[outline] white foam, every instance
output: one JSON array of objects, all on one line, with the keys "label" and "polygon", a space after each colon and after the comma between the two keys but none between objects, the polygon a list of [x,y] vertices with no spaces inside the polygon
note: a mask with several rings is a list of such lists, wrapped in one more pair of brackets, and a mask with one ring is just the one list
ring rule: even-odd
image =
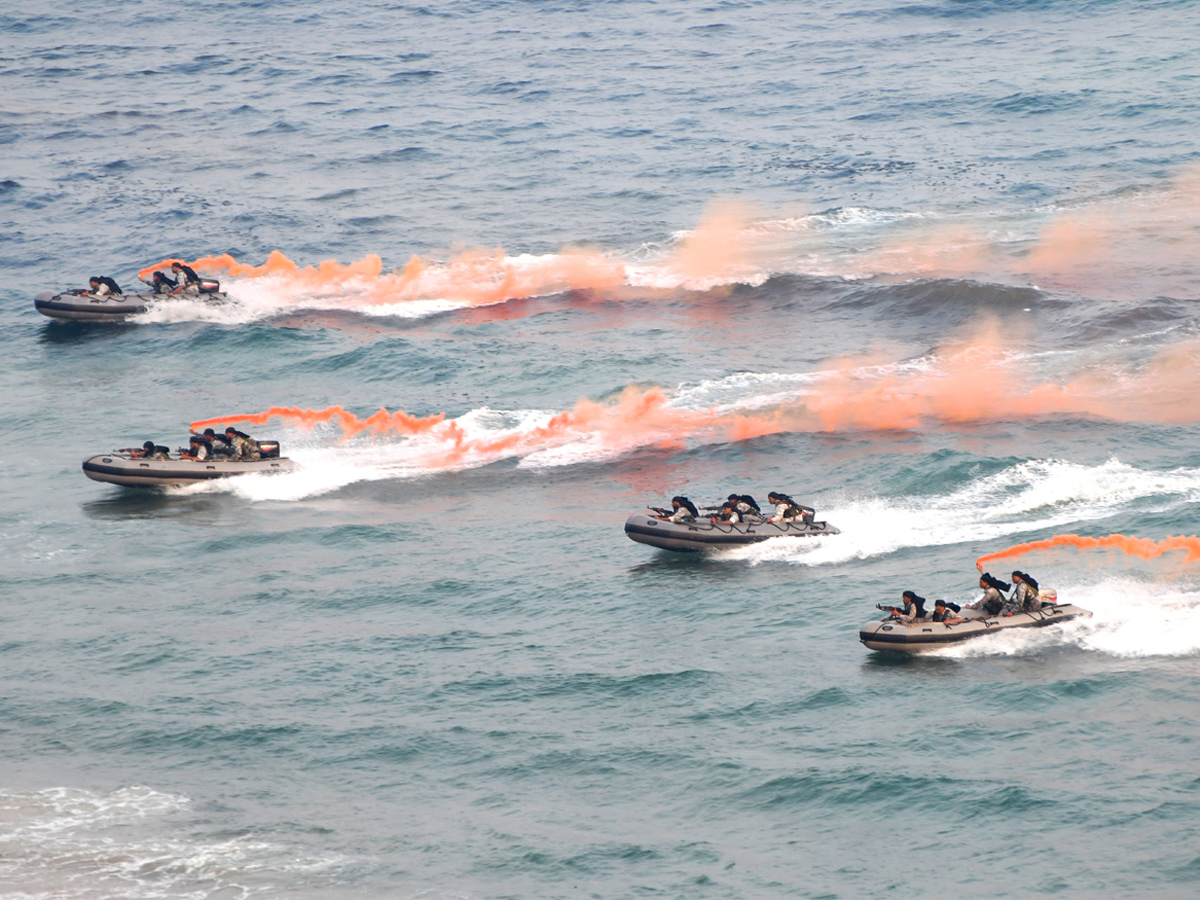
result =
[{"label": "white foam", "polygon": [[23,834],[44,834],[68,832],[76,829],[125,824],[152,816],[159,816],[186,808],[190,802],[186,797],[160,792],[141,786],[131,786],[106,795],[73,788],[55,788],[29,793],[0,792],[0,815],[4,824],[4,838],[9,841]]},{"label": "white foam", "polygon": [[74,788],[58,788],[22,793],[0,790],[0,874],[3,896],[33,900],[133,900],[170,897],[187,898],[247,897],[254,892],[296,883],[295,873],[329,872],[346,862],[341,857],[299,857],[285,848],[251,836],[207,838],[184,826],[182,816],[190,811],[190,799],[135,785],[106,794]]},{"label": "white foam", "polygon": [[752,410],[795,403],[819,391],[822,384],[832,378],[842,378],[878,380],[883,378],[935,371],[938,360],[931,355],[882,364],[871,363],[846,371],[823,370],[799,373],[774,373],[737,372],[719,379],[707,380],[694,384],[683,383],[673,392],[670,403],[672,407],[684,409],[714,409],[718,412],[732,412]]},{"label": "white foam", "polygon": [[697,292],[704,292],[733,285],[761,286],[771,277],[772,272],[753,265],[730,265],[727,270],[719,274],[702,276],[685,275],[670,265],[645,265],[627,264],[625,268],[626,282],[629,286],[659,290],[672,290],[679,289]]}]

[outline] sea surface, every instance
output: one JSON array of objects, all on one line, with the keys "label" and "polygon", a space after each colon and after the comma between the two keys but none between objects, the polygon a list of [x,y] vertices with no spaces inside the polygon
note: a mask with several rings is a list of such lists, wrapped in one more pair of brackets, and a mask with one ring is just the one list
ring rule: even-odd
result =
[{"label": "sea surface", "polygon": [[[1200,3],[1145,0],[712,0],[431,0],[427,2],[9,0],[0,16],[0,896],[22,900],[293,900],[627,898],[1193,898],[1200,889],[1200,566],[1200,304]],[[998,577],[1023,569],[1094,617],[914,658],[867,652],[857,630],[906,589],[963,603],[976,599],[979,558],[1056,537],[1058,545],[984,563]],[[793,494],[843,533],[704,555],[660,552],[625,538],[625,518],[683,493],[702,506],[775,489]],[[178,448],[205,421],[279,440],[298,470],[187,489],[140,491],[91,482],[80,471],[85,457],[152,440]],[[57,324],[34,311],[33,297],[109,274],[124,286],[173,257],[221,281],[229,303],[175,298],[124,325]]]}]

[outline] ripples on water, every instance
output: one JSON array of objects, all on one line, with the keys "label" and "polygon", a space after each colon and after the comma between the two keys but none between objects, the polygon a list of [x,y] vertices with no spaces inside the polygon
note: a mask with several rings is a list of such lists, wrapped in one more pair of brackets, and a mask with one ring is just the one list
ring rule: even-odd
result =
[{"label": "ripples on water", "polygon": [[[972,600],[980,555],[1054,534],[1190,535],[1200,475],[1196,441],[1196,129],[1189,52],[1196,10],[1176,3],[680,4],[112,4],[98,0],[62,9],[0,12],[2,347],[0,551],[8,562],[0,657],[6,688],[0,704],[0,878],[11,893],[40,898],[719,896],[1182,897],[1195,881],[1194,661],[1200,646],[1196,574],[1181,552],[1145,559],[1112,550],[1058,549],[1012,560],[1096,615],[1036,634],[1006,634],[916,660],[863,652],[856,627],[902,591]],[[250,430],[282,440],[299,472],[180,491],[126,493],[82,478],[81,458],[151,437],[176,447],[196,420],[340,406],[315,428],[286,413]],[[844,534],[691,558],[652,551],[620,535],[628,511],[684,491],[701,503],[777,488],[808,500]],[[237,302],[169,301],[127,326],[101,328],[40,321],[31,297],[102,272],[132,284],[139,270],[171,256],[205,259]]]}]

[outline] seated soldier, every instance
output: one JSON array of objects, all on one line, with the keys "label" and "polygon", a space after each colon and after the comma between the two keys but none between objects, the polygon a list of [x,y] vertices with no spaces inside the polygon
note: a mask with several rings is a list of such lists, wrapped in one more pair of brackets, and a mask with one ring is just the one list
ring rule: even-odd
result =
[{"label": "seated soldier", "polygon": [[142,458],[161,460],[169,459],[169,448],[165,446],[155,444],[153,441],[147,440],[143,445],[141,451],[135,454]]},{"label": "seated soldier", "polygon": [[142,279],[145,283],[151,287],[155,294],[170,294],[177,286],[177,282],[170,278],[160,270],[155,270],[150,279]]},{"label": "seated soldier", "polygon": [[893,608],[893,615],[906,625],[911,626],[926,619],[926,612],[924,608],[925,598],[919,596],[909,589],[902,593],[904,604],[903,608]]},{"label": "seated soldier", "polygon": [[202,435],[211,445],[214,458],[226,458],[232,455],[232,448],[230,444],[223,435],[218,435],[211,427],[205,429]]},{"label": "seated soldier", "polygon": [[956,604],[949,603],[942,599],[935,600],[935,608],[933,613],[930,618],[932,622],[938,622],[946,624],[955,624],[964,621],[962,617],[956,614],[962,609]]},{"label": "seated soldier", "polygon": [[737,509],[738,505],[735,500],[727,500],[710,519],[714,523],[739,524],[742,520],[742,516]]},{"label": "seated soldier", "polygon": [[196,461],[204,461],[212,458],[212,451],[211,444],[200,435],[196,434],[192,434],[189,439],[189,448],[179,454],[181,459],[188,459]]},{"label": "seated soldier", "polygon": [[229,457],[231,461],[252,461],[261,459],[261,452],[257,442],[247,434],[239,431],[230,425],[225,432],[225,437],[231,448]]},{"label": "seated soldier", "polygon": [[727,503],[732,504],[738,515],[738,521],[750,524],[762,523],[763,519],[759,506],[752,496],[746,495],[731,494],[727,499]]},{"label": "seated soldier", "polygon": [[101,298],[109,296],[121,296],[123,292],[115,280],[107,276],[92,276],[89,280],[89,289],[88,293],[95,297]]},{"label": "seated soldier", "polygon": [[980,599],[967,607],[973,610],[982,611],[991,616],[998,615],[1003,609],[1005,604],[1003,592],[1008,590],[1010,586],[996,578],[989,573],[983,573],[979,580],[979,586],[985,591]]},{"label": "seated soldier", "polygon": [[1041,608],[1041,602],[1038,592],[1038,583],[1027,573],[1018,570],[1012,572],[1013,592],[1005,604],[1002,615],[1009,616],[1025,612],[1032,612]]},{"label": "seated soldier", "polygon": [[194,269],[175,260],[171,266],[177,285],[170,293],[191,296],[199,296],[200,279]]},{"label": "seated soldier", "polygon": [[779,524],[784,524],[791,521],[799,520],[807,524],[811,524],[815,513],[813,509],[799,505],[789,495],[773,491],[768,494],[768,502],[775,506],[775,514],[767,520]]},{"label": "seated soldier", "polygon": [[686,496],[674,496],[671,501],[673,512],[669,515],[662,515],[654,517],[663,520],[677,523],[694,521],[699,514],[694,504]]}]

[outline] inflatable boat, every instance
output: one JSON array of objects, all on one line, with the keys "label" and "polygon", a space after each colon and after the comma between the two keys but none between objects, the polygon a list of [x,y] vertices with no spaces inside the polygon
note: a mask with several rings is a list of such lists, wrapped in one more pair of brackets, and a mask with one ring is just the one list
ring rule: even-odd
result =
[{"label": "inflatable boat", "polygon": [[726,548],[752,544],[778,537],[809,537],[838,534],[840,530],[825,522],[791,521],[779,524],[763,520],[736,524],[714,522],[699,519],[692,522],[670,522],[645,513],[638,513],[629,517],[625,524],[625,534],[634,541],[662,549],[677,551],[695,551]]},{"label": "inflatable boat", "polygon": [[1007,616],[991,616],[984,612],[964,608],[959,614],[965,621],[953,624],[919,620],[909,625],[892,616],[879,621],[868,622],[860,628],[859,639],[867,648],[875,651],[913,653],[940,649],[984,636],[1014,629],[1037,628],[1056,625],[1078,618],[1091,618],[1091,612],[1070,604],[1056,602],[1042,606],[1039,610]]},{"label": "inflatable boat", "polygon": [[259,443],[263,458],[251,461],[233,461],[217,458],[200,461],[185,458],[153,459],[139,457],[126,453],[113,453],[93,456],[83,461],[82,468],[87,477],[95,481],[132,487],[179,487],[215,479],[260,473],[279,473],[295,470],[295,463],[288,458],[279,456],[279,442],[263,441]]},{"label": "inflatable boat", "polygon": [[[196,294],[178,295],[174,298],[150,291],[133,291],[121,294],[97,297],[85,291],[64,291],[60,293],[43,292],[36,297],[34,303],[36,310],[47,317],[62,321],[97,322],[120,322],[147,311],[151,305],[174,299],[194,298]],[[223,302],[228,300],[228,295],[220,291],[219,281],[209,279],[202,279],[199,286],[199,296],[209,302]]]}]

